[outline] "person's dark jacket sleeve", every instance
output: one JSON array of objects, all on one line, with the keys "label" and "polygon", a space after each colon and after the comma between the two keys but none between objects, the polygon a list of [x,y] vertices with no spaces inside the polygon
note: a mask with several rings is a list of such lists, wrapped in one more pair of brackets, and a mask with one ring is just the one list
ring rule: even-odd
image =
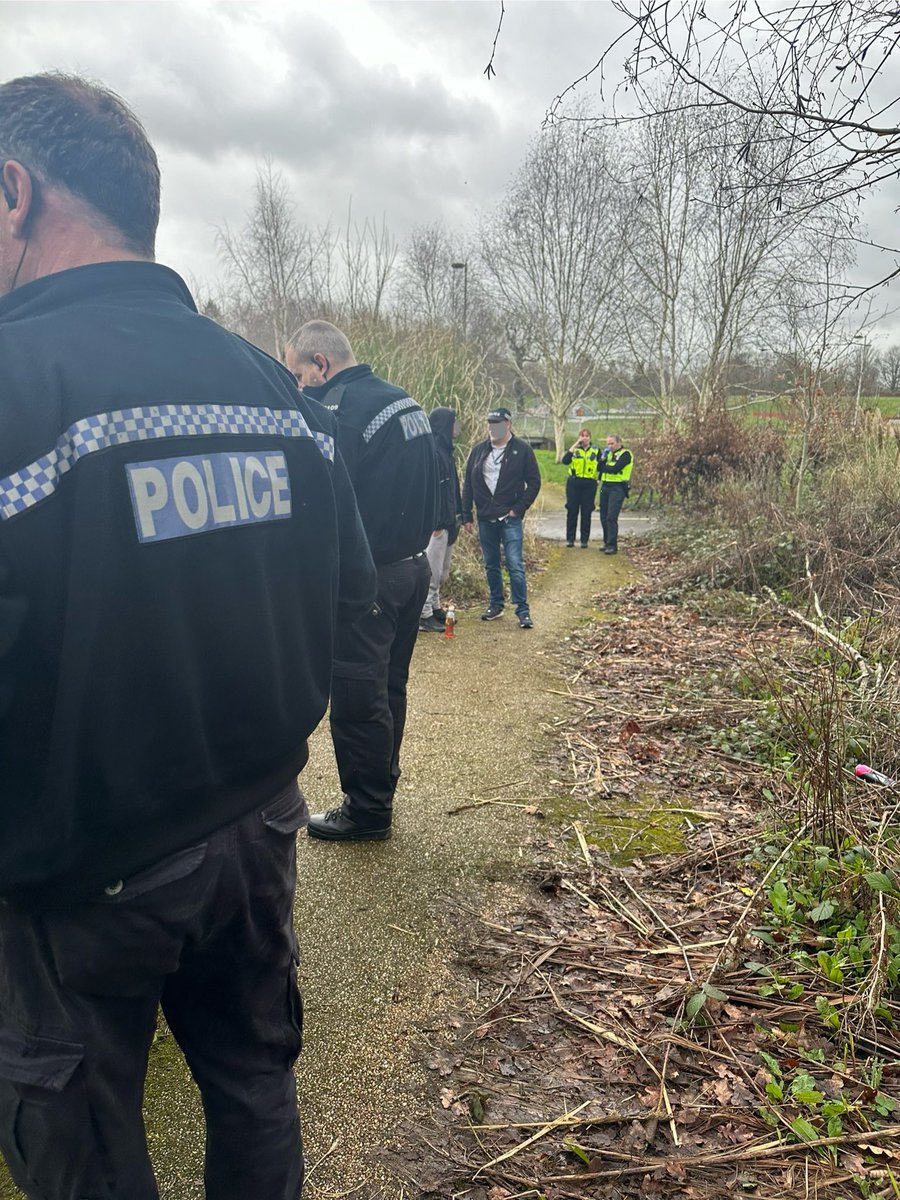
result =
[{"label": "person's dark jacket sleeve", "polygon": [[353,624],[374,605],[377,583],[375,567],[359,513],[353,488],[340,451],[335,455],[334,474],[334,490],[337,509],[339,546],[339,587],[337,617],[339,623]]},{"label": "person's dark jacket sleeve", "polygon": [[525,495],[511,509],[518,517],[524,517],[526,511],[534,502],[541,488],[540,473],[536,457],[532,448],[526,443],[522,443],[524,447],[523,479],[526,486]]},{"label": "person's dark jacket sleeve", "polygon": [[573,453],[571,450],[567,450],[563,455],[561,461],[562,465],[569,465],[572,461],[573,457]]},{"label": "person's dark jacket sleeve", "polygon": [[8,565],[0,556],[0,722],[12,705],[14,698],[9,661],[27,613],[27,603],[25,597],[16,593]]}]

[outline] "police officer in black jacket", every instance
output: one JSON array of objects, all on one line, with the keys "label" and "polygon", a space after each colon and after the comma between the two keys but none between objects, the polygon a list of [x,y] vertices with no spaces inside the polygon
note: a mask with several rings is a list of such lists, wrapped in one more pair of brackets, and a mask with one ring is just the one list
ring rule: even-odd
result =
[{"label": "police officer in black jacket", "polygon": [[378,378],[367,364],[358,364],[344,333],[325,320],[307,322],[290,339],[285,360],[304,392],[335,412],[338,424],[338,444],[352,482],[377,573],[376,607],[357,622],[341,622],[338,628],[330,711],[331,731],[345,801],[340,806],[310,817],[308,835],[325,840],[380,840],[390,836],[393,799],[400,773],[400,751],[405,724],[407,680],[421,612],[430,581],[430,568],[423,552],[435,527],[438,499],[438,472],[432,428],[422,409],[403,389]]},{"label": "police officer in black jacket", "polygon": [[301,1014],[292,923],[296,833],[306,815],[296,779],[307,758],[306,740],[327,707],[335,619],[351,622],[372,607],[375,573],[328,414],[301,397],[284,367],[199,314],[180,277],[152,261],[160,195],[157,159],[138,120],[117,96],[77,77],[45,74],[0,85],[0,841],[0,1147],[20,1189],[42,1200],[101,1197],[157,1200],[141,1114],[144,1076],[160,1003],[202,1094],[207,1127],[205,1193],[208,1200],[297,1200],[304,1169],[292,1066],[299,1051]]}]

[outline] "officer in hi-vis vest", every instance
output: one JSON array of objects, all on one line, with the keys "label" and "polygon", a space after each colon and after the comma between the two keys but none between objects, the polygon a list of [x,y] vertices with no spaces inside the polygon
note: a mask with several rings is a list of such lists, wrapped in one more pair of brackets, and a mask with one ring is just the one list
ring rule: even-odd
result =
[{"label": "officer in hi-vis vest", "polygon": [[629,483],[633,466],[633,456],[629,449],[624,448],[621,437],[617,435],[610,435],[606,440],[606,447],[600,455],[600,495],[599,510],[604,539],[603,554],[617,554],[618,528],[618,518],[623,504],[629,492]]},{"label": "officer in hi-vis vest", "polygon": [[573,548],[580,514],[580,548],[587,548],[590,536],[591,524],[598,483],[598,464],[600,449],[592,444],[592,436],[589,429],[582,428],[578,438],[563,456],[562,463],[570,468],[566,483],[566,544],[568,548]]}]

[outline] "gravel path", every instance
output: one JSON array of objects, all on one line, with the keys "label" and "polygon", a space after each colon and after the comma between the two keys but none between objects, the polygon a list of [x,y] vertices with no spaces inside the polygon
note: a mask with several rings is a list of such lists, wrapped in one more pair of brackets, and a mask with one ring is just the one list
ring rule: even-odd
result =
[{"label": "gravel path", "polygon": [[[456,638],[422,634],[413,661],[401,784],[396,801],[394,838],[386,843],[335,846],[300,838],[297,925],[301,946],[307,1033],[299,1080],[308,1159],[312,1169],[307,1200],[413,1200],[376,1160],[375,1148],[388,1142],[405,1114],[413,1114],[423,1071],[415,1059],[420,1031],[463,1000],[463,989],[452,973],[449,931],[444,915],[448,896],[467,896],[476,910],[524,863],[532,820],[518,808],[493,804],[451,816],[447,810],[484,798],[522,803],[547,793],[540,757],[548,723],[564,709],[551,689],[562,686],[553,652],[565,635],[591,612],[591,595],[628,579],[629,559],[553,546],[547,570],[531,588],[534,630],[520,631],[512,611],[491,624],[480,622],[477,609],[461,614]],[[163,1037],[154,1048],[147,1093],[148,1133],[163,1200],[198,1200],[202,1195],[202,1122],[196,1093],[172,1039]],[[310,762],[300,780],[315,811],[339,802],[341,794],[326,726],[312,740]],[[0,1200],[18,1196],[0,1168]]]},{"label": "gravel path", "polygon": [[[511,610],[490,625],[478,620],[478,608],[462,614],[455,639],[421,634],[413,662],[401,784],[395,807],[395,834],[390,842],[356,846],[324,844],[301,839],[298,921],[302,946],[308,1035],[300,1074],[309,1163],[336,1147],[313,1173],[308,1195],[317,1200],[347,1195],[398,1200],[405,1194],[373,1161],[371,1151],[413,1106],[420,1075],[411,1045],[418,1027],[452,1006],[459,987],[448,965],[447,933],[441,915],[448,894],[468,894],[476,908],[491,883],[508,877],[521,862],[534,820],[517,808],[495,804],[449,816],[448,810],[484,797],[522,803],[547,792],[539,754],[548,721],[561,710],[561,701],[549,691],[560,686],[557,664],[551,653],[568,631],[589,613],[591,594],[623,582],[629,571],[627,557],[554,547],[547,570],[532,590],[533,631],[521,631]],[[302,781],[312,804],[328,806],[340,800],[330,743],[320,732]]]}]

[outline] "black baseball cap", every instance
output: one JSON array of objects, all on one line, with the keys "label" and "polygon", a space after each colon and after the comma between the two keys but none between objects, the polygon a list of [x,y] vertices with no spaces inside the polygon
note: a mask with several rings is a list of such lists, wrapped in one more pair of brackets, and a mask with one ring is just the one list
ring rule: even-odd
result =
[{"label": "black baseball cap", "polygon": [[510,420],[512,415],[509,409],[501,406],[494,409],[489,412],[486,419],[488,423],[492,423]]}]

